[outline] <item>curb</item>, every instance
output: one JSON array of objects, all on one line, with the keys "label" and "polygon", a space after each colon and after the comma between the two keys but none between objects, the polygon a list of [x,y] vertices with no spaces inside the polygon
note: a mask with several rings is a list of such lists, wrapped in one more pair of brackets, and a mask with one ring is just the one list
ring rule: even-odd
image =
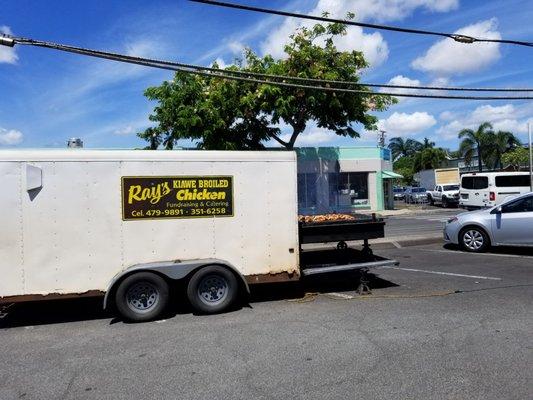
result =
[{"label": "curb", "polygon": [[370,242],[371,247],[374,249],[392,249],[399,248],[416,246],[421,245],[444,243],[441,235],[437,237],[413,238],[409,239],[408,237],[396,240],[395,241],[393,237],[388,240],[382,241],[376,243]]}]

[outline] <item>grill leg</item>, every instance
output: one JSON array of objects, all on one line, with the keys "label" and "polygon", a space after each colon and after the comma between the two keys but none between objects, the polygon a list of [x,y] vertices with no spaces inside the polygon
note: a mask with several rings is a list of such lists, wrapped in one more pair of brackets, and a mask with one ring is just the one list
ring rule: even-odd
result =
[{"label": "grill leg", "polygon": [[364,239],[364,242],[362,250],[362,254],[369,257],[373,256],[373,252],[368,242],[368,239]]},{"label": "grill leg", "polygon": [[367,274],[369,270],[367,269],[369,268],[364,268],[360,270],[360,272],[359,285],[357,289],[358,294],[361,295],[368,295],[372,294],[372,292],[370,288],[370,282]]}]

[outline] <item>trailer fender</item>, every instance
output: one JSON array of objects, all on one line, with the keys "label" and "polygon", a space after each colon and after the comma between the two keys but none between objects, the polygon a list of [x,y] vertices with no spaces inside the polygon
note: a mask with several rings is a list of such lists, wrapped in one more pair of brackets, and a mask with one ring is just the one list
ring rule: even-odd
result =
[{"label": "trailer fender", "polygon": [[197,259],[195,260],[183,260],[165,261],[137,264],[130,266],[113,277],[105,293],[103,307],[107,309],[109,302],[109,295],[113,292],[115,285],[125,277],[135,272],[153,272],[164,276],[171,280],[179,280],[184,278],[196,270],[208,265],[220,265],[228,268],[233,271],[240,280],[247,293],[250,293],[249,286],[245,278],[236,267],[226,261],[218,259]]}]

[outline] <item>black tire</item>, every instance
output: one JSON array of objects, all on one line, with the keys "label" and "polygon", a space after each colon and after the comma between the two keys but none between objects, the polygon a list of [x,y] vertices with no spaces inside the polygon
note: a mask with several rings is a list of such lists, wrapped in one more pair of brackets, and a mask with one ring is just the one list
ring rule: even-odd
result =
[{"label": "black tire", "polygon": [[462,249],[468,252],[480,253],[487,251],[490,246],[490,240],[486,232],[481,228],[473,226],[469,226],[462,229],[459,234],[459,242]]},{"label": "black tire", "polygon": [[447,208],[449,207],[449,203],[447,198],[444,195],[442,198],[442,206],[443,208]]},{"label": "black tire", "polygon": [[116,291],[115,298],[115,304],[118,311],[122,317],[130,321],[141,322],[152,320],[160,316],[165,310],[169,301],[169,287],[166,281],[158,275],[148,272],[139,272],[126,277],[119,285]]},{"label": "black tire", "polygon": [[193,274],[189,282],[187,288],[187,296],[190,303],[195,310],[200,313],[209,314],[219,313],[229,308],[238,297],[239,289],[238,281],[233,272],[223,266],[215,265],[210,265],[202,268]]}]

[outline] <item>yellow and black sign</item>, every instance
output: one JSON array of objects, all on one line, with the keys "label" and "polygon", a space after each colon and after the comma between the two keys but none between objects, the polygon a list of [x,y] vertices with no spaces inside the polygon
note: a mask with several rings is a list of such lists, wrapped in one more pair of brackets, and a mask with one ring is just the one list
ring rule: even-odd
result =
[{"label": "yellow and black sign", "polygon": [[123,220],[181,218],[215,217],[224,217],[233,216],[233,177],[229,176],[147,176],[143,177],[122,177],[122,208]]}]

